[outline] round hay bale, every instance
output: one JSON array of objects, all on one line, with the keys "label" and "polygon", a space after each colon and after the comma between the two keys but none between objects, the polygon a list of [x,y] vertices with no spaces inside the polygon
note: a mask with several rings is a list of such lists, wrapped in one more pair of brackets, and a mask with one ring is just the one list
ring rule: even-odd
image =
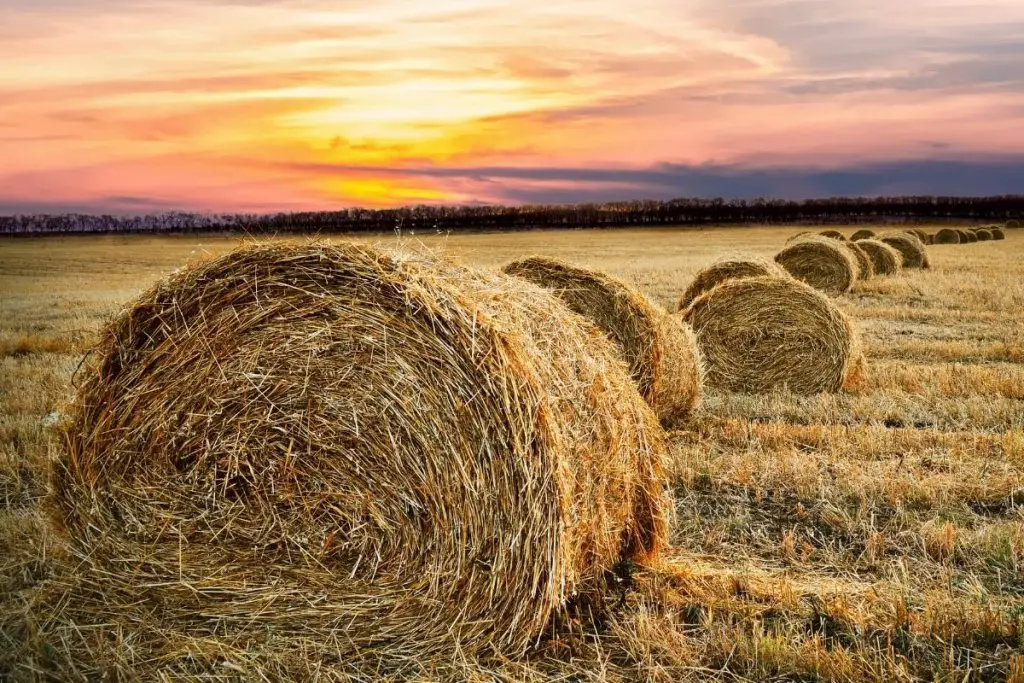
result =
[{"label": "round hay bale", "polygon": [[824,292],[831,294],[841,294],[849,291],[855,282],[858,269],[856,258],[851,251],[830,238],[813,236],[802,238],[784,249],[774,258],[790,275]]},{"label": "round hay bale", "polygon": [[935,244],[959,244],[961,240],[960,238],[960,234],[956,229],[944,228],[935,235]]},{"label": "round hay bale", "polygon": [[826,230],[819,233],[821,236],[841,241],[846,241],[846,237],[840,232],[836,230]]},{"label": "round hay bale", "polygon": [[873,231],[868,229],[861,229],[854,233],[851,239],[853,241],[858,241],[866,239],[870,239],[874,238],[877,234]]},{"label": "round hay bale", "polygon": [[726,280],[765,276],[788,278],[789,274],[784,269],[774,262],[751,256],[728,256],[719,259],[707,267],[699,271],[680,299],[678,305],[678,310],[685,311],[697,297]]},{"label": "round hay bale", "polygon": [[845,244],[853,254],[857,261],[858,271],[857,277],[859,281],[865,281],[871,279],[874,275],[873,263],[871,257],[859,246],[854,242],[849,242]]},{"label": "round hay bale", "polygon": [[976,236],[977,234],[978,241],[991,241],[993,238],[992,233],[987,229],[980,229],[975,231]]},{"label": "round hay bale", "polygon": [[786,243],[788,244],[801,238],[814,235],[814,233],[807,231],[802,231],[793,235],[787,239]]},{"label": "round hay bale", "polygon": [[965,244],[970,243],[973,241],[977,241],[977,238],[972,231],[965,229],[957,229],[957,232],[960,237],[961,244]]},{"label": "round hay bale", "polygon": [[763,393],[785,388],[800,395],[837,391],[864,371],[857,331],[839,308],[814,288],[792,279],[760,277],[725,282],[699,297],[683,315],[694,329],[706,363],[706,381],[708,386],[718,390],[747,393]]},{"label": "round hay bale", "polygon": [[895,248],[878,240],[871,239],[858,241],[858,246],[867,254],[872,261],[873,271],[876,276],[895,274],[901,270],[903,259],[902,254]]},{"label": "round hay bale", "polygon": [[935,234],[933,233],[927,233],[926,236],[925,244],[926,246],[933,245],[935,242]]},{"label": "round hay bale", "polygon": [[245,249],[176,274],[144,294],[107,327],[90,360],[65,433],[67,448],[55,466],[49,509],[82,573],[93,572],[91,617],[129,638],[140,667],[182,661],[189,667],[209,666],[223,675],[221,653],[240,646],[285,668],[291,660],[307,674],[320,657],[396,668],[421,656],[453,657],[456,652],[520,654],[568,602],[602,595],[608,571],[622,560],[652,561],[667,542],[663,437],[654,415],[639,397],[612,345],[593,326],[542,290],[524,281],[354,245],[277,245]]},{"label": "round hay bale", "polygon": [[506,274],[522,278],[551,291],[572,310],[589,320],[606,333],[618,347],[640,393],[664,423],[672,424],[686,418],[700,402],[701,366],[696,343],[691,331],[679,322],[678,316],[671,316],[634,288],[611,276],[546,257],[529,257],[509,264],[503,269]]},{"label": "round hay bale", "polygon": [[1008,229],[1018,229],[1022,227],[1022,221],[1015,219],[1008,221],[1005,226]]},{"label": "round hay bale", "polygon": [[927,245],[928,238],[928,234],[924,230],[918,229],[912,229],[907,231],[908,233],[913,235],[917,237],[923,245]]},{"label": "round hay bale", "polygon": [[970,243],[975,243],[979,241],[975,230],[964,230],[967,237],[967,241]]},{"label": "round hay bale", "polygon": [[906,233],[891,233],[882,236],[879,240],[899,250],[903,257],[903,268],[928,268],[928,261],[926,248],[916,236]]},{"label": "round hay bale", "polygon": [[994,228],[996,229],[991,230],[992,236],[994,240],[1005,240],[1005,234],[1003,230],[999,228]]}]

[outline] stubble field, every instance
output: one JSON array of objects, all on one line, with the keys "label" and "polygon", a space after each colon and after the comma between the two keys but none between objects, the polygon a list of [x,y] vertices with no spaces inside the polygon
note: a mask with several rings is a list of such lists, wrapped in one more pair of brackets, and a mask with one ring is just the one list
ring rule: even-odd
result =
[{"label": "stubble field", "polygon": [[[671,565],[657,572],[638,570],[609,619],[597,624],[569,624],[539,645],[529,661],[467,665],[460,675],[480,678],[541,679],[557,675],[579,680],[1024,680],[1024,429],[1024,234],[1009,230],[1005,241],[929,247],[933,269],[866,281],[836,301],[860,325],[870,366],[867,383],[854,392],[813,397],[709,394],[692,421],[672,433],[671,481],[677,506]],[[40,590],[60,571],[60,554],[40,515],[48,458],[56,447],[48,426],[73,394],[75,370],[105,320],[155,280],[190,261],[230,250],[240,241],[226,238],[83,237],[0,241],[0,679],[90,678],[88,653],[68,643],[58,607],[39,603]],[[727,252],[773,256],[797,228],[736,228],[695,231],[595,231],[376,238],[385,245],[436,248],[472,265],[491,269],[529,253],[556,256],[622,276],[671,310],[696,271]]]}]

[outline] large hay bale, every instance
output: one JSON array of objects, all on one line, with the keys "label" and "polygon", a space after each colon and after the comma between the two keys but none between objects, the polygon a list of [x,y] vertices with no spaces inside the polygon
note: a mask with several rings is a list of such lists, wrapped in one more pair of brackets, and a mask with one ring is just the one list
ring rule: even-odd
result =
[{"label": "large hay bale", "polygon": [[864,281],[871,279],[874,275],[873,263],[867,252],[854,242],[848,242],[846,245],[856,259],[858,269],[857,280]]},{"label": "large hay bale", "polygon": [[697,297],[726,280],[765,276],[788,278],[790,274],[777,264],[771,261],[752,256],[727,256],[719,259],[707,267],[699,271],[680,299],[678,305],[678,310],[685,311]]},{"label": "large hay bale", "polygon": [[960,237],[961,244],[965,244],[977,241],[977,236],[970,230],[964,229],[960,228],[962,229],[957,229],[957,232]]},{"label": "large hay bale", "polygon": [[805,237],[814,235],[814,233],[807,231],[801,231],[789,237],[786,242],[788,244],[792,242]]},{"label": "large hay bale", "polygon": [[878,240],[859,240],[858,245],[872,260],[873,271],[876,276],[887,275],[893,275],[901,270],[903,261],[902,254],[895,248]]},{"label": "large hay bale", "polygon": [[350,666],[371,657],[385,670],[405,666],[421,656],[524,652],[567,601],[601,596],[609,570],[624,559],[654,560],[667,540],[662,432],[608,340],[592,325],[537,287],[518,279],[479,273],[427,258],[402,257],[363,246],[277,245],[242,250],[176,274],[144,294],[107,328],[90,361],[66,431],[67,449],[55,466],[51,512],[90,594],[75,598],[75,628],[87,628],[92,648],[105,635],[131,649],[140,678],[197,667],[224,675],[223,658],[244,651],[246,666],[274,672],[316,671],[322,659]]},{"label": "large hay bale", "polygon": [[978,241],[991,241],[993,238],[992,233],[987,229],[979,229],[975,231],[976,236],[977,234]]},{"label": "large hay bale", "polygon": [[864,371],[857,331],[839,308],[814,288],[792,279],[761,277],[726,282],[700,296],[683,315],[694,329],[706,363],[706,382],[709,387],[720,390],[747,393],[760,393],[783,389],[802,394],[837,391]]},{"label": "large hay bale", "polygon": [[991,230],[992,236],[994,240],[1005,240],[1005,234],[1003,230],[999,228],[994,228],[996,229]]},{"label": "large hay bale", "polygon": [[866,239],[870,239],[874,238],[877,234],[873,231],[868,229],[862,229],[857,231],[852,235],[851,240],[854,241],[858,241]]},{"label": "large hay bale", "polygon": [[960,244],[960,234],[956,229],[944,228],[939,231],[935,236],[935,244]]},{"label": "large hay bale", "polygon": [[1015,219],[1007,221],[1005,225],[1006,229],[1018,229],[1022,227],[1022,221]]},{"label": "large hay bale", "polygon": [[821,236],[841,241],[846,241],[846,237],[840,232],[836,230],[826,230],[819,233]]},{"label": "large hay bale", "polygon": [[879,240],[899,250],[903,257],[903,268],[925,268],[929,267],[927,251],[925,245],[914,235],[903,232],[901,233],[890,233],[882,236]]},{"label": "large hay bale", "polygon": [[912,229],[905,232],[913,235],[917,237],[923,245],[927,245],[928,239],[928,234],[924,230],[918,229]]},{"label": "large hay bale", "polygon": [[824,292],[831,294],[841,294],[849,291],[855,282],[858,269],[856,258],[850,250],[833,239],[817,236],[810,236],[796,241],[779,252],[775,259],[792,276]]},{"label": "large hay bale", "polygon": [[975,243],[979,241],[975,230],[965,230],[964,233],[967,238],[967,242],[971,243]]},{"label": "large hay bale", "polygon": [[602,329],[618,346],[640,393],[665,424],[672,424],[686,418],[699,403],[701,382],[701,365],[696,342],[691,331],[637,290],[616,278],[554,259],[539,256],[522,259],[509,264],[503,269],[506,274],[522,278],[553,292],[570,308]]}]

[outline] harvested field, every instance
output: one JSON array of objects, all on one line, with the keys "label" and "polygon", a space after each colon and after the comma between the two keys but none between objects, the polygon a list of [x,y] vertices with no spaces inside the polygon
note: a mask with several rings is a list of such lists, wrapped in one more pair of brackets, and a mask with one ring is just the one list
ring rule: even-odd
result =
[{"label": "harvested field", "polygon": [[[930,249],[931,270],[911,269],[859,283],[853,291],[830,299],[859,326],[868,363],[865,382],[850,391],[804,396],[782,391],[762,396],[709,390],[692,418],[667,434],[666,472],[675,504],[665,563],[656,568],[624,563],[612,573],[613,589],[550,625],[521,658],[487,659],[481,654],[416,657],[401,675],[423,680],[588,681],[1006,681],[1020,674],[1024,602],[1024,237],[1010,229],[1004,241]],[[101,650],[101,628],[88,626],[63,598],[72,587],[101,597],[104,583],[73,571],[60,537],[42,514],[49,459],[61,445],[53,426],[88,375],[78,365],[109,319],[161,278],[198,257],[222,255],[239,245],[229,238],[106,237],[9,240],[0,244],[0,346],[12,351],[0,357],[0,680],[124,679],[150,666],[169,679],[341,679],[352,671],[329,651],[346,643],[330,631],[288,631],[288,620],[323,624],[322,603],[308,597],[334,591],[334,581],[282,592],[283,608],[264,616],[268,627],[229,642],[198,638],[182,643],[192,659],[145,661],[145,638],[167,633],[157,611],[151,613],[152,634],[118,630]],[[676,231],[573,231],[431,237],[421,240],[468,264],[494,272],[510,261],[538,252],[618,276],[670,311],[699,271],[737,248],[770,261],[799,227]],[[216,600],[216,583],[178,583],[173,585],[196,600]],[[194,614],[239,629],[236,611]],[[411,240],[380,237],[387,247],[418,248]],[[288,666],[270,663],[287,649]],[[316,547],[329,555],[338,538]]]}]

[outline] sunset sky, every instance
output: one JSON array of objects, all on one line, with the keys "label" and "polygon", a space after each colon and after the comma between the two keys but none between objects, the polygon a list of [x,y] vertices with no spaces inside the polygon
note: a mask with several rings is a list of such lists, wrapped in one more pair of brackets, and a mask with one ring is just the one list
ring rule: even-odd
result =
[{"label": "sunset sky", "polygon": [[146,213],[166,210],[261,211],[432,203],[536,203],[692,196],[807,196],[922,193],[981,194],[1024,192],[1024,0],[330,0],[1,0],[0,5],[0,213],[47,211]]}]

